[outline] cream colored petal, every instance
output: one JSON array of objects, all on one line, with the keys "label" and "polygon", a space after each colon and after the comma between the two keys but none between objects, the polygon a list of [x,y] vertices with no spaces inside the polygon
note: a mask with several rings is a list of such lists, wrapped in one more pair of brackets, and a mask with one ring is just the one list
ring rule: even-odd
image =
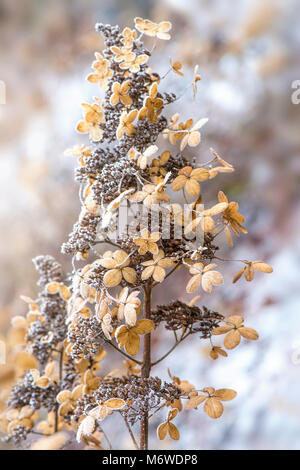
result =
[{"label": "cream colored petal", "polygon": [[114,287],[120,284],[120,283],[122,279],[122,273],[120,269],[114,269],[107,271],[103,278],[103,280],[104,282],[107,287]]},{"label": "cream colored petal", "polygon": [[126,267],[122,269],[122,274],[124,278],[127,282],[132,284],[133,283],[136,281],[136,272],[133,268],[127,267]]},{"label": "cream colored petal", "polygon": [[230,350],[233,349],[239,345],[241,337],[239,330],[235,329],[234,329],[227,334],[224,340],[224,346],[228,349]]},{"label": "cream colored petal", "polygon": [[158,253],[159,251],[159,249],[156,243],[152,242],[149,242],[148,245],[148,251],[154,255]]},{"label": "cream colored petal", "polygon": [[103,267],[108,269],[112,269],[116,267],[117,263],[118,262],[114,259],[110,258],[104,258],[99,260],[98,259],[98,263]]},{"label": "cream colored petal", "polygon": [[153,279],[157,282],[162,282],[164,279],[166,274],[164,269],[161,267],[157,265],[158,266],[155,266],[153,273]]},{"label": "cream colored petal", "polygon": [[56,399],[58,403],[62,403],[71,399],[71,392],[67,390],[62,390],[64,391],[59,392],[56,398]]},{"label": "cream colored petal", "polygon": [[191,177],[198,180],[199,181],[204,181],[208,179],[209,178],[209,174],[208,170],[207,170],[203,168],[197,168],[191,171]]},{"label": "cream colored petal", "polygon": [[200,274],[196,274],[198,275],[193,276],[189,281],[186,287],[186,291],[189,293],[194,292],[199,286],[201,281],[202,275]]},{"label": "cream colored petal", "polygon": [[121,292],[119,296],[119,300],[121,303],[125,303],[126,299],[127,299],[129,290],[128,287],[125,287]]},{"label": "cream colored petal", "polygon": [[172,188],[174,191],[178,191],[182,189],[184,186],[187,180],[186,176],[182,175],[180,175],[176,177],[172,184]]},{"label": "cream colored petal", "polygon": [[223,406],[221,402],[218,399],[214,398],[208,398],[204,406],[204,410],[211,418],[216,419],[220,417],[223,413]]},{"label": "cream colored petal", "polygon": [[135,332],[131,331],[129,331],[127,340],[125,344],[125,348],[128,354],[132,355],[133,356],[137,354],[138,354],[140,345],[140,337]]},{"label": "cream colored petal", "polygon": [[239,330],[240,334],[245,338],[249,340],[256,340],[260,337],[259,336],[257,332],[257,331],[251,328],[245,327],[240,327]]},{"label": "cream colored petal", "polygon": [[170,258],[165,258],[161,259],[158,263],[158,267],[159,266],[163,268],[167,268],[171,266],[173,266],[174,263],[172,259]]},{"label": "cream colored petal", "polygon": [[115,93],[111,95],[110,99],[110,103],[113,107],[114,106],[119,102],[119,95]]},{"label": "cream colored petal", "polygon": [[143,335],[151,332],[154,328],[154,324],[151,320],[147,319],[143,319],[138,321],[133,329],[134,331],[140,335]]},{"label": "cream colored petal", "polygon": [[136,309],[132,307],[126,306],[124,310],[124,314],[126,323],[130,326],[133,327],[136,323],[137,318]]},{"label": "cream colored petal", "polygon": [[46,291],[51,294],[55,294],[59,292],[60,290],[61,284],[57,282],[52,282],[46,285]]},{"label": "cream colored petal", "polygon": [[237,394],[234,390],[228,389],[218,389],[214,394],[215,397],[220,400],[225,401],[230,401],[234,399],[237,395]]},{"label": "cream colored petal", "polygon": [[238,328],[243,324],[244,320],[244,318],[242,316],[238,315],[232,315],[228,317],[227,320],[229,322],[236,326]]},{"label": "cream colored petal", "polygon": [[260,261],[256,261],[252,263],[252,264],[254,268],[255,269],[264,273],[271,273],[273,272],[273,268],[268,264],[264,262]]},{"label": "cream colored petal", "polygon": [[152,276],[153,272],[154,272],[155,266],[152,265],[147,267],[143,270],[142,274],[142,278],[143,280],[148,279]]},{"label": "cream colored petal", "polygon": [[200,186],[198,182],[194,179],[193,178],[189,178],[186,183],[185,188],[188,193],[192,196],[197,196],[200,192]]},{"label": "cream colored petal", "polygon": [[157,429],[157,435],[160,440],[164,440],[167,435],[168,429],[168,423],[166,422],[164,422],[160,424]]},{"label": "cream colored petal", "polygon": [[113,410],[115,410],[122,409],[126,404],[124,400],[122,399],[116,398],[112,398],[114,399],[110,399],[105,402],[105,406]]}]

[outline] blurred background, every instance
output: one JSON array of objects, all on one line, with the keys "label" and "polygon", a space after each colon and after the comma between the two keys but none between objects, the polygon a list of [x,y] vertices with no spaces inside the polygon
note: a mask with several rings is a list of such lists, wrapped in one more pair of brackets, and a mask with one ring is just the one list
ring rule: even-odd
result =
[{"label": "blurred background", "polygon": [[[233,200],[239,201],[249,234],[236,240],[234,250],[229,250],[223,242],[223,257],[263,259],[274,267],[273,275],[258,275],[250,285],[243,280],[232,287],[231,280],[238,267],[235,263],[219,263],[218,267],[224,273],[225,285],[212,296],[202,295],[199,302],[227,315],[237,313],[245,316],[247,324],[260,332],[260,342],[242,345],[214,363],[208,356],[208,344],[199,341],[197,335],[177,349],[173,356],[153,371],[167,379],[167,366],[173,374],[200,386],[228,387],[238,391],[238,398],[228,405],[222,418],[214,422],[202,412],[184,412],[176,419],[182,438],[178,443],[158,443],[153,432],[150,445],[182,449],[300,449],[300,237],[300,106],[292,103],[292,82],[300,78],[300,32],[297,0],[238,0],[22,0],[0,0],[0,79],[6,83],[6,104],[0,104],[0,256],[1,268],[0,301],[0,339],[7,335],[11,317],[26,311],[20,295],[36,296],[36,274],[30,259],[40,254],[50,254],[61,260],[66,272],[70,271],[70,259],[60,254],[60,245],[66,240],[79,211],[78,188],[73,181],[74,159],[62,155],[65,149],[78,143],[86,143],[87,139],[76,134],[74,128],[81,115],[80,103],[98,94],[98,88],[85,81],[95,52],[102,49],[102,40],[93,28],[96,22],[134,26],[133,18],[139,16],[157,21],[167,19],[173,23],[172,40],[160,42],[150,64],[152,69],[162,74],[167,71],[170,57],[183,63],[184,78],[169,74],[162,84],[165,91],[175,91],[179,96],[191,81],[194,65],[199,64],[201,79],[196,105],[189,90],[184,99],[169,107],[168,116],[179,109],[182,119],[209,117],[209,122],[202,131],[203,140],[197,152],[199,162],[208,160],[211,146],[237,170],[228,176],[219,177],[207,186],[206,203],[215,203],[217,190],[222,189]],[[183,301],[186,281],[178,272],[177,282],[169,281],[163,295],[157,290],[155,301],[161,303],[176,298],[180,289]],[[8,366],[0,366],[0,411],[10,377]],[[157,355],[169,348],[172,338],[161,332],[155,336]],[[118,440],[119,449],[130,445],[124,434]],[[15,341],[8,336],[7,345]]]}]

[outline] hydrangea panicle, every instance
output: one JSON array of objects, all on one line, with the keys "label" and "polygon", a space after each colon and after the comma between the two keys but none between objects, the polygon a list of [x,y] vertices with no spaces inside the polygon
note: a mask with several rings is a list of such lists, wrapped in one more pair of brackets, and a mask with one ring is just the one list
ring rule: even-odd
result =
[{"label": "hydrangea panicle", "polygon": [[[37,299],[23,298],[28,307],[27,317],[14,317],[12,324],[13,329],[24,331],[24,373],[11,390],[7,408],[1,414],[1,429],[17,444],[23,443],[32,432],[45,434],[44,441],[35,445],[55,448],[66,444],[65,430],[88,448],[102,449],[106,446],[102,424],[113,414],[125,422],[134,446],[138,449],[148,449],[148,429],[152,416],[162,411],[165,417],[157,429],[158,439],[180,439],[180,433],[173,420],[185,409],[201,413],[201,405],[208,416],[215,419],[223,415],[223,403],[235,399],[236,392],[230,388],[216,389],[203,383],[199,387],[170,374],[170,380],[166,382],[151,374],[152,368],[173,353],[177,346],[193,334],[198,334],[200,340],[208,340],[211,346],[210,359],[226,358],[228,353],[213,341],[217,336],[224,335],[224,346],[227,352],[238,346],[242,339],[257,340],[259,335],[254,329],[245,327],[242,316],[232,315],[227,318],[205,306],[197,307],[197,297],[187,304],[176,299],[167,305],[152,305],[152,293],[183,266],[188,269],[190,276],[186,289],[187,294],[202,289],[208,296],[226,281],[217,264],[218,234],[225,233],[229,245],[233,244],[232,235],[246,234],[245,219],[239,212],[239,206],[220,191],[214,203],[202,210],[206,185],[221,173],[229,174],[235,169],[213,150],[209,163],[190,162],[184,152],[189,147],[197,152],[203,127],[209,119],[199,115],[196,121],[187,116],[180,122],[178,109],[170,120],[165,113],[169,104],[176,103],[176,95],[164,90],[164,77],[173,70],[180,78],[188,75],[179,61],[171,60],[168,69],[163,77],[149,68],[155,47],[148,50],[144,43],[170,39],[171,24],[168,20],[157,23],[136,17],[134,28],[96,24],[96,30],[104,37],[105,47],[101,53],[97,52],[87,79],[103,95],[92,103],[82,103],[83,118],[77,125],[77,131],[90,140],[86,144],[69,149],[65,154],[79,158],[74,180],[80,185],[81,211],[67,242],[62,245],[62,253],[72,256],[72,272],[65,277],[59,264],[50,256],[39,256],[33,261],[40,276],[38,283],[40,290]],[[156,359],[151,342],[153,331],[161,328],[171,331],[175,342],[172,348]],[[242,268],[234,277],[234,283],[244,275],[247,281],[253,281],[255,271],[269,274],[273,270],[266,262],[241,260]],[[102,361],[113,352],[122,358],[119,369],[103,374],[101,368]],[[131,231],[133,222],[120,226],[122,206],[134,213],[135,231]],[[200,77],[196,65],[189,91],[195,98]],[[178,202],[179,197],[187,203],[184,211]],[[190,219],[184,232],[185,218]],[[164,220],[170,221],[167,231]],[[116,226],[121,229],[116,236]]]}]

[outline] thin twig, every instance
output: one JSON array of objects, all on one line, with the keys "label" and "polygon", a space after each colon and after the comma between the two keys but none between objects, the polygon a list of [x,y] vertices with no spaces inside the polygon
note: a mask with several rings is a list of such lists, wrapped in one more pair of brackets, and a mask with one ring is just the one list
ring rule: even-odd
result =
[{"label": "thin twig", "polygon": [[120,246],[119,245],[115,243],[110,240],[106,239],[102,240],[97,240],[93,243],[96,245],[97,244],[109,244],[120,249]]},{"label": "thin twig", "polygon": [[136,449],[139,450],[139,447],[136,440],[132,430],[130,426],[126,417],[124,416],[123,416],[125,424],[127,428],[133,443]]},{"label": "thin twig", "polygon": [[227,262],[240,262],[245,263],[245,260],[237,259],[225,259],[215,256],[214,255],[213,259],[216,259],[220,261]]},{"label": "thin twig", "polygon": [[110,341],[105,341],[109,344],[116,350],[121,354],[128,358],[129,359],[140,365],[144,364],[140,361],[139,361],[126,353],[120,349],[114,344]]},{"label": "thin twig", "polygon": [[[165,278],[166,279],[180,266],[181,262],[179,262],[176,264],[177,265],[173,267],[165,277],[164,280],[165,282]],[[152,285],[152,287],[154,287],[159,284],[160,284],[160,282],[156,282],[156,280]]]},{"label": "thin twig", "polygon": [[168,355],[172,353],[176,347],[190,335],[190,332],[189,332],[185,335],[183,334],[180,339],[175,342],[171,349],[170,349],[160,358],[151,364],[152,367],[156,365],[165,359]]},{"label": "thin twig", "polygon": [[112,446],[111,442],[108,437],[103,428],[101,427],[99,427],[99,429],[103,434],[109,446],[109,449],[112,450]]}]

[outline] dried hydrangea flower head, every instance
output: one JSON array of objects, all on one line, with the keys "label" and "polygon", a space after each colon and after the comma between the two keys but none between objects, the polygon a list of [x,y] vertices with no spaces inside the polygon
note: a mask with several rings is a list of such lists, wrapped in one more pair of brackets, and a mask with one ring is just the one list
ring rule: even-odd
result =
[{"label": "dried hydrangea flower head", "polygon": [[[78,158],[75,180],[80,186],[81,211],[67,242],[62,245],[62,252],[72,256],[72,272],[64,278],[60,265],[50,256],[39,256],[33,261],[40,275],[38,299],[24,298],[29,310],[26,317],[15,316],[11,326],[23,333],[22,376],[12,388],[7,407],[1,414],[1,428],[17,445],[26,440],[29,433],[39,432],[47,436],[33,444],[32,448],[57,448],[66,444],[64,430],[70,431],[88,448],[102,449],[107,445],[102,425],[113,414],[125,422],[134,446],[138,449],[147,449],[149,423],[154,415],[165,412],[166,417],[157,428],[158,439],[180,439],[179,431],[173,421],[183,409],[196,410],[203,404],[208,417],[217,418],[223,414],[223,402],[231,401],[236,395],[235,391],[225,388],[216,390],[211,386],[198,389],[192,384],[169,373],[170,381],[166,382],[151,374],[153,366],[167,359],[186,338],[198,332],[200,340],[209,340],[211,345],[210,359],[227,358],[227,352],[214,342],[216,337],[225,334],[224,347],[229,351],[238,346],[242,337],[249,340],[258,340],[258,332],[243,325],[243,317],[232,315],[226,319],[221,313],[196,305],[197,297],[186,303],[176,300],[166,305],[152,306],[152,293],[182,266],[188,268],[190,276],[185,292],[191,293],[200,288],[208,295],[225,282],[216,261],[220,260],[216,236],[225,231],[229,245],[233,243],[231,233],[238,235],[247,233],[237,202],[230,201],[221,190],[213,204],[203,209],[206,185],[221,173],[229,174],[235,169],[214,151],[208,163],[189,162],[184,152],[187,146],[194,150],[196,158],[201,138],[200,131],[208,119],[199,115],[196,121],[187,116],[181,122],[178,109],[170,120],[164,115],[169,104],[178,102],[176,95],[164,90],[164,77],[172,71],[180,77],[189,75],[177,60],[171,60],[163,78],[149,68],[157,40],[170,40],[171,23],[167,21],[156,23],[136,17],[134,28],[97,24],[95,29],[103,35],[105,47],[102,52],[96,52],[91,74],[86,79],[103,94],[92,103],[82,103],[83,118],[77,125],[77,131],[89,137],[89,143],[69,149],[66,154]],[[156,358],[151,343],[153,330],[164,328],[174,336],[174,345],[160,357]],[[234,283],[244,275],[247,281],[253,281],[254,271],[269,273],[273,270],[266,262],[241,260],[243,267],[234,278]],[[103,375],[100,363],[113,352],[122,358],[119,369]],[[199,77],[196,65],[188,92],[196,98]],[[146,36],[151,44],[150,52],[142,41]],[[127,218],[124,225],[121,212],[125,207]],[[179,203],[179,195],[185,204],[184,209]]]}]

